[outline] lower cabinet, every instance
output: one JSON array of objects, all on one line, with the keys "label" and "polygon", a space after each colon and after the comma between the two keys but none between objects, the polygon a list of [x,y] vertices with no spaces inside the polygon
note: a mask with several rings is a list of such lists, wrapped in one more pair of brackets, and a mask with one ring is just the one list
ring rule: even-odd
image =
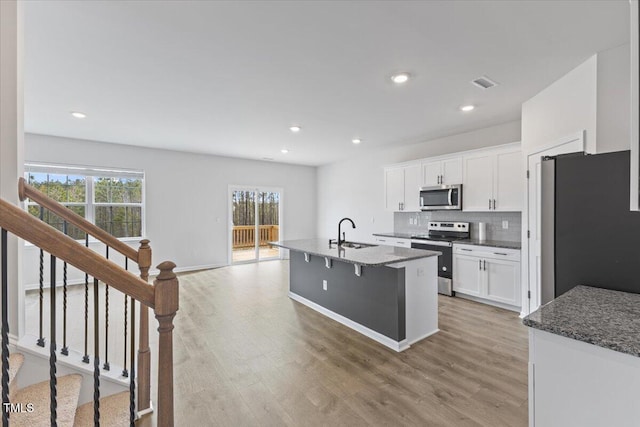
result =
[{"label": "lower cabinet", "polygon": [[453,251],[453,290],[458,293],[498,303],[512,309],[519,309],[521,302],[520,257],[520,250],[481,246],[454,244]]}]

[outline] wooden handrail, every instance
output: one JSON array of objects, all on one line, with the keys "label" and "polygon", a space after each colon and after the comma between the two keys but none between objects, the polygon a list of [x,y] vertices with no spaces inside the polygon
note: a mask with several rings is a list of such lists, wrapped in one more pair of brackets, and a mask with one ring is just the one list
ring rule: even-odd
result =
[{"label": "wooden handrail", "polygon": [[100,255],[18,207],[0,199],[0,227],[29,242],[95,278],[124,293],[131,296],[147,306],[153,308],[155,307],[155,292],[153,286]]},{"label": "wooden handrail", "polygon": [[32,200],[72,224],[133,261],[138,262],[138,251],[114,237],[109,233],[93,224],[58,202],[42,193],[32,186],[27,183],[25,179],[21,177],[19,180],[18,189],[20,200],[24,201],[28,198]]}]

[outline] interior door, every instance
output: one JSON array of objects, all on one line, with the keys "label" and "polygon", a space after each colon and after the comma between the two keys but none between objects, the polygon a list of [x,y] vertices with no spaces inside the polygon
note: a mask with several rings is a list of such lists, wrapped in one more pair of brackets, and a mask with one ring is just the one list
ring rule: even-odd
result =
[{"label": "interior door", "polygon": [[529,309],[529,313],[535,310],[540,306],[541,296],[541,249],[542,245],[541,214],[541,163],[543,157],[582,151],[584,146],[582,134],[578,137],[568,138],[554,147],[541,151],[533,153],[528,156],[528,169],[529,173],[527,197],[528,223],[528,230],[530,234],[527,247],[528,255],[528,290],[531,294],[531,298],[528,301]]}]

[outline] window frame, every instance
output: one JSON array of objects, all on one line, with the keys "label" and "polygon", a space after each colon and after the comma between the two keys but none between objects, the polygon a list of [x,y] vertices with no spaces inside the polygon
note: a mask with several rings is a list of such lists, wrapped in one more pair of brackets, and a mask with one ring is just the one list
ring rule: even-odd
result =
[{"label": "window frame", "polygon": [[[85,203],[76,202],[60,203],[65,206],[83,206],[85,209],[85,219],[95,225],[96,212],[95,211],[96,207],[108,206],[121,207],[141,207],[140,217],[141,221],[141,236],[118,237],[112,236],[117,239],[124,242],[139,241],[146,238],[146,175],[144,170],[137,170],[117,169],[105,167],[101,167],[83,166],[26,162],[24,176],[29,183],[29,174],[34,173],[41,173],[63,175],[82,175],[85,179]],[[95,202],[95,184],[98,178],[109,178],[109,177],[121,179],[124,178],[134,178],[142,180],[141,189],[141,203],[111,203]],[[24,208],[28,212],[30,206],[40,206],[40,205],[27,199],[24,203]],[[89,243],[99,242],[93,236],[89,236]]]}]

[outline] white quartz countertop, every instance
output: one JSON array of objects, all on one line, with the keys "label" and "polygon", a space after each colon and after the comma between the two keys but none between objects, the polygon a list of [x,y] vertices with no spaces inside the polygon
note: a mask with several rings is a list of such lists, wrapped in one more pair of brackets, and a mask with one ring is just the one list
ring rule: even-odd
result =
[{"label": "white quartz countertop", "polygon": [[306,253],[313,255],[320,256],[348,263],[374,267],[409,261],[417,259],[441,255],[441,252],[418,249],[378,245],[360,248],[337,247],[335,244],[329,245],[328,239],[302,239],[298,240],[290,240],[273,242],[269,242],[269,244],[294,251]]}]

